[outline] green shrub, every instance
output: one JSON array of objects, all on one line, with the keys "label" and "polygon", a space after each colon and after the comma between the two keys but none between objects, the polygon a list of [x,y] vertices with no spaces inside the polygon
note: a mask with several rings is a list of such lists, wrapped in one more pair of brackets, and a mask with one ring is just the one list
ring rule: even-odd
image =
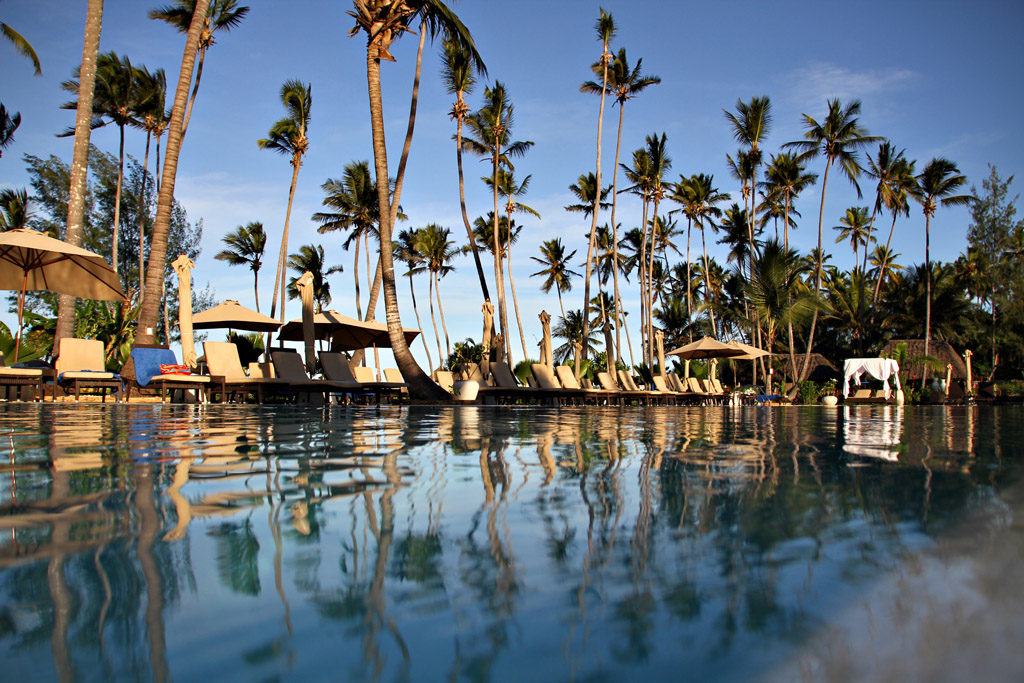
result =
[{"label": "green shrub", "polygon": [[820,391],[817,383],[811,380],[804,380],[798,383],[798,389],[797,394],[803,404],[811,404],[815,402],[819,395]]}]

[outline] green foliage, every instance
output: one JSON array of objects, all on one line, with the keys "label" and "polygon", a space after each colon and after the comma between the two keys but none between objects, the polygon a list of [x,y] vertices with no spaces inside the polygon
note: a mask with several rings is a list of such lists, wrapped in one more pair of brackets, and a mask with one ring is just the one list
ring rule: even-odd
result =
[{"label": "green foliage", "polygon": [[462,363],[480,363],[483,359],[483,349],[482,345],[478,344],[471,337],[465,340],[454,344],[453,351],[444,364],[444,369],[453,370]]},{"label": "green foliage", "polygon": [[801,402],[805,404],[812,404],[816,402],[821,392],[820,388],[816,382],[809,380],[805,380],[798,383],[797,390],[797,394]]},{"label": "green foliage", "polygon": [[[14,354],[16,342],[15,336],[6,324],[0,321],[0,351],[3,355],[3,360],[0,365],[10,365],[14,363]],[[27,336],[22,341],[19,349],[18,360],[19,363],[37,359],[45,355],[47,349],[34,346],[32,338]]]},{"label": "green foliage", "polygon": [[524,359],[516,364],[514,371],[515,376],[520,382],[524,386],[528,384],[528,378],[532,377],[531,365],[539,361],[528,359]]},{"label": "green foliage", "polygon": [[247,366],[252,362],[258,362],[265,352],[265,343],[264,336],[259,333],[252,333],[243,335],[233,331],[228,334],[228,341],[235,344],[238,349],[239,358],[243,366]]}]

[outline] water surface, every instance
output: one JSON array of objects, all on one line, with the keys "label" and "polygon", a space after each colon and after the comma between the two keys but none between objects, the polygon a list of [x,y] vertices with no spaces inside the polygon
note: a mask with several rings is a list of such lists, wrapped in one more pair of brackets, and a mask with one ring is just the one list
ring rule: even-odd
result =
[{"label": "water surface", "polygon": [[596,681],[661,679],[768,680],[1019,680],[1024,673],[1024,564],[1023,411],[1020,407],[692,408],[681,407],[542,409],[463,407],[318,408],[285,406],[69,405],[0,404],[0,591],[0,654],[9,680],[345,680]]}]

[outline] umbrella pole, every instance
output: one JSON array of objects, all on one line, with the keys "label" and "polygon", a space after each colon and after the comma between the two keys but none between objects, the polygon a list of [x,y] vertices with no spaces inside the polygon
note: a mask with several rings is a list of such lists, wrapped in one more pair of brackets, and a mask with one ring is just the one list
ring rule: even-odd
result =
[{"label": "umbrella pole", "polygon": [[27,282],[27,275],[28,271],[26,270],[23,276],[23,283],[20,294],[18,312],[18,326],[15,349],[14,360],[15,365],[18,361],[20,348],[20,342],[22,334],[23,312],[25,293]]}]

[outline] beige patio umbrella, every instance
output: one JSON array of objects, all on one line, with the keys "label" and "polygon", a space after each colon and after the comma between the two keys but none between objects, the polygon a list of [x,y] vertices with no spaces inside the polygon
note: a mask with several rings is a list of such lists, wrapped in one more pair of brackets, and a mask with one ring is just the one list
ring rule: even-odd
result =
[{"label": "beige patio umbrella", "polygon": [[[314,334],[315,339],[330,339],[332,351],[348,351],[368,348],[373,346],[387,348],[391,347],[386,324],[375,321],[360,321],[332,310],[319,312],[313,316]],[[281,329],[278,339],[282,341],[304,341],[304,336],[302,319],[294,319],[285,324]],[[421,331],[416,329],[403,328],[403,333],[409,345]]]},{"label": "beige patio umbrella", "polygon": [[551,316],[546,311],[542,311],[539,316],[542,325],[543,333],[543,338],[541,348],[541,357],[540,362],[550,366],[554,366],[550,325]]},{"label": "beige patio umbrella", "polygon": [[311,272],[307,270],[296,280],[296,287],[299,292],[302,305],[302,324],[306,369],[308,373],[313,373],[315,369],[316,358],[314,321],[314,295],[313,276]]},{"label": "beige patio umbrella", "polygon": [[737,347],[720,342],[709,336],[705,336],[701,339],[668,352],[666,355],[675,355],[685,360],[720,358],[732,358],[746,355],[745,351]]},{"label": "beige patio umbrella", "polygon": [[183,359],[183,363],[194,369],[198,366],[197,355],[195,350],[192,320],[191,271],[194,267],[194,262],[185,255],[182,254],[171,264],[179,278],[179,326]]},{"label": "beige patio umbrella", "polygon": [[655,334],[659,363],[661,377],[664,379],[666,376],[664,342],[664,331],[658,329]]},{"label": "beige patio umbrella", "polygon": [[0,289],[19,291],[18,326],[14,359],[17,363],[20,344],[25,291],[52,291],[81,298],[112,301],[125,300],[125,296],[117,274],[101,256],[31,229],[15,229],[0,232]]},{"label": "beige patio umbrella", "polygon": [[482,305],[483,320],[482,357],[480,370],[484,377],[489,376],[489,371],[490,355],[492,343],[494,305],[488,301]]},{"label": "beige patio umbrella", "polygon": [[732,340],[726,343],[743,351],[743,355],[731,356],[732,360],[754,360],[771,354],[768,351],[743,343],[737,340]]},{"label": "beige patio umbrella", "polygon": [[241,305],[236,300],[227,300],[222,303],[193,315],[193,329],[213,329],[226,328],[258,332],[264,332],[275,331],[281,327],[281,322]]}]

